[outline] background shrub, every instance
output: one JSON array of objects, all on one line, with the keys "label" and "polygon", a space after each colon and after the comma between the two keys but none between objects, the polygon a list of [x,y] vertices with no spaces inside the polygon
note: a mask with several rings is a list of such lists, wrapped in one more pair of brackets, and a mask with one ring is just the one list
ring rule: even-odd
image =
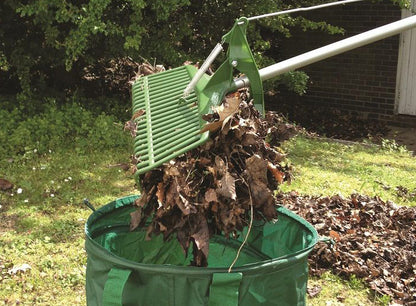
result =
[{"label": "background shrub", "polygon": [[0,127],[0,142],[3,144],[0,147],[0,158],[6,158],[18,155],[23,155],[29,152],[34,152],[38,154],[59,150],[71,150],[80,153],[92,150],[111,148],[124,147],[128,150],[130,149],[130,137],[122,130],[123,124],[114,115],[110,115],[103,113],[97,114],[74,102],[58,106],[54,103],[49,102],[43,107],[44,111],[32,116],[28,116],[24,114],[17,108],[11,111],[4,109],[0,110],[0,120],[2,124]]}]

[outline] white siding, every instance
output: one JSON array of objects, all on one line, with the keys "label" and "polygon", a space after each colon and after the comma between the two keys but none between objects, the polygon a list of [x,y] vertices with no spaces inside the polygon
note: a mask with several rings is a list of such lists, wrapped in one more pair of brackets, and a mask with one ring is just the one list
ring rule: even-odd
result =
[{"label": "white siding", "polygon": [[[396,109],[398,114],[415,115],[416,117],[416,29],[412,29],[401,34],[400,41],[397,76],[396,97]],[[408,10],[403,13],[403,18],[407,17],[411,15],[411,14]],[[416,0],[412,0],[412,10],[416,10]]]}]

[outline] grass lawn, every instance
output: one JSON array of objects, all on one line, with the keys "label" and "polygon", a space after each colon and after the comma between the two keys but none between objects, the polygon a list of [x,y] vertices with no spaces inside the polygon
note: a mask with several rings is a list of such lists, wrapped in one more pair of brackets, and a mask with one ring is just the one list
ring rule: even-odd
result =
[{"label": "grass lawn", "polygon": [[[130,173],[109,165],[128,161],[128,152],[104,151],[106,152],[93,152],[87,155],[78,155],[71,152],[64,154],[53,153],[40,157],[17,160],[11,163],[5,161],[1,162],[2,176],[15,184],[13,194],[1,193],[0,250],[0,301],[8,305],[20,304],[25,305],[41,304],[46,305],[64,305],[85,304],[85,275],[86,253],[84,249],[84,224],[92,211],[83,204],[83,198],[88,198],[91,203],[97,207],[123,196],[135,193],[134,183]],[[32,267],[29,271],[10,276],[9,269],[26,263]],[[21,193],[16,192],[21,188]]]},{"label": "grass lawn", "polygon": [[327,196],[337,194],[347,196],[353,193],[365,194],[372,196],[378,196],[385,201],[389,200],[401,205],[416,206],[416,158],[402,148],[388,144],[384,148],[372,145],[350,145],[319,139],[310,139],[300,136],[284,144],[284,148],[288,155],[288,160],[293,166],[294,179],[292,184],[282,186],[282,191],[295,190],[302,194]]},{"label": "grass lawn", "polygon": [[[17,159],[0,161],[0,178],[4,178],[15,184],[13,192],[0,192],[0,199],[0,301],[7,305],[23,304],[64,305],[85,304],[85,275],[86,253],[83,248],[84,242],[84,224],[91,212],[83,203],[83,199],[88,198],[93,205],[98,207],[122,196],[137,193],[131,173],[110,165],[128,161],[130,151],[108,150],[79,155],[74,152],[58,153],[52,152],[42,156],[27,156]],[[372,195],[378,195],[387,200],[392,200],[399,204],[416,205],[416,199],[409,195],[398,195],[395,187],[400,186],[405,187],[411,193],[416,187],[414,176],[416,169],[416,159],[405,153],[356,145],[352,146],[298,137],[285,144],[289,161],[293,164],[295,177],[292,184],[283,186],[282,191],[296,190],[303,194],[328,195],[339,193],[346,195],[355,192]],[[358,279],[344,281],[329,273],[319,279],[311,278],[310,285],[320,285],[324,290],[316,297],[307,301],[311,305],[376,305],[382,303],[379,297],[374,297]],[[15,274],[9,273],[12,268],[27,263],[31,268],[25,272]]]}]

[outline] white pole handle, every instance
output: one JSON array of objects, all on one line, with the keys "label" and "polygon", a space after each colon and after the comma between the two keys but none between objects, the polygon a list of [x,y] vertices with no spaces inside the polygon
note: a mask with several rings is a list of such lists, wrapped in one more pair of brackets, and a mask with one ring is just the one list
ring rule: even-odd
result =
[{"label": "white pole handle", "polygon": [[[279,75],[308,65],[345,52],[371,43],[400,33],[411,28],[416,27],[416,15],[415,15],[365,32],[342,40],[297,56],[272,65],[259,70],[260,78],[264,81]],[[249,86],[249,81],[247,77],[243,77],[235,80],[230,89],[230,91]]]},{"label": "white pole handle", "polygon": [[283,11],[260,15],[247,18],[249,21],[269,17],[278,16],[278,15],[294,13],[308,11],[333,6],[350,3],[364,1],[362,0],[346,0],[342,1],[338,1],[319,5],[309,7],[292,9]]}]

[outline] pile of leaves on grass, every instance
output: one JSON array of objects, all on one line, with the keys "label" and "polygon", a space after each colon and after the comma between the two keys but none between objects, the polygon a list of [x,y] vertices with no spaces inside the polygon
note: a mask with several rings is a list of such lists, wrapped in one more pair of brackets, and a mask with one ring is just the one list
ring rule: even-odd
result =
[{"label": "pile of leaves on grass", "polygon": [[381,294],[391,296],[399,303],[407,305],[412,302],[416,301],[416,207],[399,207],[391,202],[384,202],[379,198],[353,194],[348,199],[340,196],[324,197],[301,196],[294,192],[287,194],[279,194],[278,202],[300,215],[314,225],[320,235],[330,237],[335,241],[335,245],[320,244],[311,254],[309,260],[311,274],[320,275],[326,270],[331,269],[334,273],[347,278],[354,275],[365,280],[373,290]]},{"label": "pile of leaves on grass", "polygon": [[203,116],[207,123],[201,132],[210,130],[210,138],[205,144],[182,155],[161,166],[142,175],[139,179],[143,194],[136,202],[137,209],[131,216],[131,230],[143,225],[150,216],[152,222],[147,228],[148,239],[153,235],[163,235],[164,239],[169,239],[174,233],[185,253],[192,245],[194,266],[208,266],[209,239],[215,234],[223,233],[227,237],[235,237],[245,226],[249,226],[253,219],[270,221],[276,219],[276,200],[273,193],[282,182],[290,180],[290,168],[284,161],[286,155],[279,150],[280,142],[296,134],[296,128],[275,113],[269,112],[262,118],[249,99],[246,91],[241,91],[225,98],[222,105],[214,109],[213,113]]}]

